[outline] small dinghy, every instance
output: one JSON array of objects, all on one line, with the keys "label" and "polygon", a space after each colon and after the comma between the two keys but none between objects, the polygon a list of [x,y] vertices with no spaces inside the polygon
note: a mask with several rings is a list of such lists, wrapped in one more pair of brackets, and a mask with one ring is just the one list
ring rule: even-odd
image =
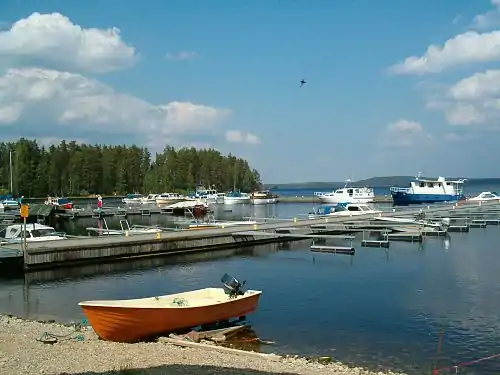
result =
[{"label": "small dinghy", "polygon": [[120,342],[135,342],[183,329],[193,328],[198,326],[241,317],[253,312],[257,309],[261,291],[251,290],[243,291],[244,284],[229,275],[225,274],[221,280],[224,288],[207,288],[181,293],[139,299],[117,300],[100,300],[79,302],[84,314],[97,335],[104,340]]}]

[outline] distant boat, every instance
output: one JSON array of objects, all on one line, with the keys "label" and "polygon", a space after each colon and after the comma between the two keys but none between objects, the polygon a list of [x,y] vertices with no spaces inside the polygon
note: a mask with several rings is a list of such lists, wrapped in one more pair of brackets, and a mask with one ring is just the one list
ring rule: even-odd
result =
[{"label": "distant boat", "polygon": [[328,205],[322,206],[315,210],[309,214],[309,219],[315,219],[325,217],[334,216],[332,217],[341,216],[353,216],[367,214],[374,214],[381,213],[382,211],[373,209],[370,205],[366,204],[356,203],[340,203],[336,205]]},{"label": "distant boat", "polygon": [[492,201],[496,200],[500,201],[500,196],[495,192],[491,192],[487,191],[489,192],[482,192],[478,195],[475,197],[469,198],[468,201],[476,201],[480,202],[485,201]]},{"label": "distant boat", "polygon": [[238,191],[234,191],[227,193],[224,197],[224,204],[247,204],[251,203],[251,198],[249,194],[240,192]]},{"label": "distant boat", "polygon": [[435,180],[425,179],[421,179],[419,174],[412,182],[411,180],[409,187],[404,188],[400,187],[391,187],[390,191],[393,199],[394,205],[403,205],[429,203],[452,202],[466,199],[463,193],[463,184],[467,180],[463,179],[447,181],[444,177],[439,177]]},{"label": "distant boat", "polygon": [[101,339],[118,342],[135,342],[176,331],[182,329],[186,329],[248,315],[257,309],[259,298],[262,292],[254,290],[242,291],[243,284],[226,274],[222,279],[225,288],[207,288],[181,293],[137,299],[88,301],[80,302],[83,312],[96,333]]},{"label": "distant boat", "polygon": [[73,203],[67,198],[52,197],[48,197],[48,198],[45,202],[46,205],[53,206],[57,208],[66,209],[72,209],[73,207]]},{"label": "distant boat", "polygon": [[252,193],[251,196],[251,203],[255,205],[272,204],[273,204],[277,203],[277,199],[275,195],[273,195],[270,191],[266,190],[262,191],[257,191]]},{"label": "distant boat", "polygon": [[322,192],[315,192],[314,195],[318,198],[321,203],[329,204],[342,203],[368,203],[373,202],[375,197],[373,188],[365,187],[347,187],[351,180],[347,180],[347,181],[343,188],[328,193]]},{"label": "distant boat", "polygon": [[144,198],[141,194],[137,194],[137,193],[135,194],[127,194],[122,200],[123,203],[128,204],[141,204]]}]

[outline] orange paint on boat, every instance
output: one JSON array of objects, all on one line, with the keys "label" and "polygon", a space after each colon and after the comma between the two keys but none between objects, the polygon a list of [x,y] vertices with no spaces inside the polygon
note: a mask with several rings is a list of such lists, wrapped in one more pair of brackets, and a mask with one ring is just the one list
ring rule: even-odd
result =
[{"label": "orange paint on boat", "polygon": [[[207,288],[191,292],[155,297],[131,300],[97,301],[79,302],[88,321],[98,336],[104,340],[120,342],[135,342],[162,334],[169,333],[181,329],[185,329],[247,315],[253,312],[257,309],[261,291],[247,291],[244,295],[231,299],[219,288]],[[174,305],[174,299],[184,300],[187,304],[183,306]]]}]

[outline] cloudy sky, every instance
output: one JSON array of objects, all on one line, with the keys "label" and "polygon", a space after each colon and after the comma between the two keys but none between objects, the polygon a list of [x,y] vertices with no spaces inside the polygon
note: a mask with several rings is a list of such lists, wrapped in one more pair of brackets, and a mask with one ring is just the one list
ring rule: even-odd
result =
[{"label": "cloudy sky", "polygon": [[[103,1],[3,0],[0,4],[0,137],[5,141],[25,136],[49,145],[62,139],[96,143],[135,143],[149,147],[153,152],[162,150],[165,145],[212,147],[244,157],[261,172],[264,182],[329,181],[366,178],[376,175],[417,174],[474,177],[498,176],[500,168],[496,157],[500,136],[500,0],[408,1],[270,1],[190,0],[141,2],[129,0],[125,6]],[[302,77],[308,82],[303,88],[298,87]]]}]

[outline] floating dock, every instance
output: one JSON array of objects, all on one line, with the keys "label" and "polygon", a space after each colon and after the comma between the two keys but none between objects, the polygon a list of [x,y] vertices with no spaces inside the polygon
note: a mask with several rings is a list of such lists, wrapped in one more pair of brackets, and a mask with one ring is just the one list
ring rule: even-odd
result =
[{"label": "floating dock", "polygon": [[[425,228],[418,232],[414,230],[415,225],[410,225],[408,230],[394,230],[395,226],[390,222],[371,221],[377,216],[396,217],[413,217],[423,211],[429,216],[433,215],[452,216],[460,211],[459,207],[447,205],[420,208],[391,212],[350,216],[323,217],[316,219],[282,219],[267,223],[250,223],[246,225],[236,225],[223,228],[196,230],[165,231],[153,233],[131,235],[125,231],[123,235],[92,237],[28,243],[27,250],[19,244],[9,244],[0,246],[0,262],[20,262],[24,271],[31,271],[83,264],[93,264],[120,260],[215,251],[253,246],[269,243],[284,243],[292,241],[308,240],[313,242],[311,250],[316,251],[336,253],[350,253],[356,233],[363,232],[361,247],[389,247],[390,241],[400,241],[421,242],[428,235]],[[470,224],[450,226],[447,231],[469,231]],[[320,245],[316,242],[336,241],[350,241],[349,247],[343,244]],[[487,208],[494,205],[483,204],[481,208],[487,212]],[[498,224],[499,217],[487,219]],[[433,235],[442,235],[440,231],[432,230]],[[500,206],[495,202],[496,208]]]}]

